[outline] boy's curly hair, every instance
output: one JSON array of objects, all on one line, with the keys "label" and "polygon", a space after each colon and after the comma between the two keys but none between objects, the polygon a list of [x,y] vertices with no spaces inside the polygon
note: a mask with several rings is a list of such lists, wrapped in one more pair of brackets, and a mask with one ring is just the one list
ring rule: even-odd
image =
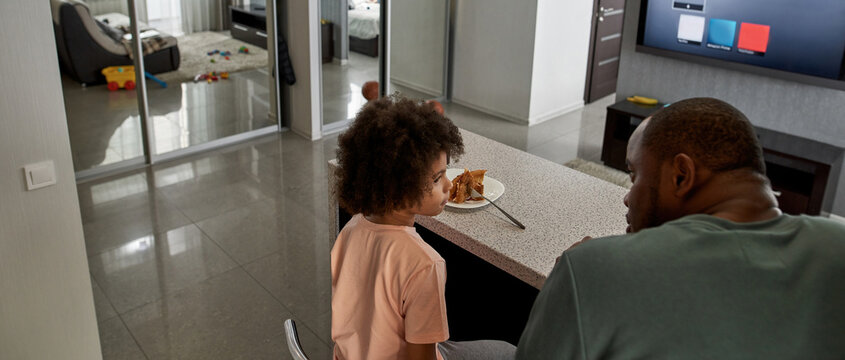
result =
[{"label": "boy's curly hair", "polygon": [[449,119],[437,113],[431,104],[421,103],[394,95],[371,101],[357,115],[349,129],[339,136],[337,154],[338,166],[334,188],[340,206],[351,214],[384,215],[391,211],[408,208],[420,203],[425,193],[431,190],[433,184],[429,174],[431,165],[443,150],[449,159],[457,159],[464,151],[462,139],[458,129]]}]

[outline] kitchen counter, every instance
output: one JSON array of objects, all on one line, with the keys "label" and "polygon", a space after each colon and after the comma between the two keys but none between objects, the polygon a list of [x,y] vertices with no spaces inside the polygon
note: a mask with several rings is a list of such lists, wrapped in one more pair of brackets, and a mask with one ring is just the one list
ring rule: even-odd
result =
[{"label": "kitchen counter", "polygon": [[[628,190],[615,185],[462,129],[466,153],[449,168],[488,169],[486,176],[497,179],[505,185],[505,191],[496,203],[525,225],[525,230],[519,229],[490,204],[478,209],[453,209],[447,206],[446,210],[434,217],[418,216],[416,220],[419,225],[537,289],[541,288],[559,255],[572,244],[587,236],[597,237],[624,233],[626,226],[623,198]],[[333,220],[332,242],[338,230],[338,216],[332,216]],[[331,214],[338,214],[337,202],[330,196]],[[330,170],[337,166],[333,159],[329,164]]]}]

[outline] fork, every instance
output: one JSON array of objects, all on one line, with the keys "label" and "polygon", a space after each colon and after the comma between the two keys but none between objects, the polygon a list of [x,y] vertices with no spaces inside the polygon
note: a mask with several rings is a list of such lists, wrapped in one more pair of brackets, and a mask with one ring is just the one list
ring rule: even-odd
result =
[{"label": "fork", "polygon": [[482,194],[481,194],[476,190],[472,188],[471,189],[473,198],[474,197],[479,196],[486,200],[502,213],[516,225],[521,229],[525,229],[526,227],[524,225],[509,214],[508,213]]}]

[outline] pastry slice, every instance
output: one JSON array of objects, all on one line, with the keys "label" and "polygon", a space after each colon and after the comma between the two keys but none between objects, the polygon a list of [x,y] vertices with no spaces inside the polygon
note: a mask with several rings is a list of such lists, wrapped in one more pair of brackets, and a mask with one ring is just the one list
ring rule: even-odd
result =
[{"label": "pastry slice", "polygon": [[476,170],[471,172],[467,168],[463,173],[459,175],[452,180],[452,187],[450,190],[450,194],[449,201],[456,203],[462,203],[468,200],[481,200],[484,198],[478,197],[473,197],[471,189],[475,189],[479,194],[483,194],[484,189],[483,180],[486,170]]}]

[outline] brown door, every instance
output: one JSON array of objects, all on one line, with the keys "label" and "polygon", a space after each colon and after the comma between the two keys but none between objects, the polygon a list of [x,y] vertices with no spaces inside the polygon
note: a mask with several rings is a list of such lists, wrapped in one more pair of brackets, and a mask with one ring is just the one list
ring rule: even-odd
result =
[{"label": "brown door", "polygon": [[591,40],[590,51],[585,90],[585,101],[589,103],[615,92],[616,88],[623,24],[625,0],[594,0],[594,16],[592,22]]}]

